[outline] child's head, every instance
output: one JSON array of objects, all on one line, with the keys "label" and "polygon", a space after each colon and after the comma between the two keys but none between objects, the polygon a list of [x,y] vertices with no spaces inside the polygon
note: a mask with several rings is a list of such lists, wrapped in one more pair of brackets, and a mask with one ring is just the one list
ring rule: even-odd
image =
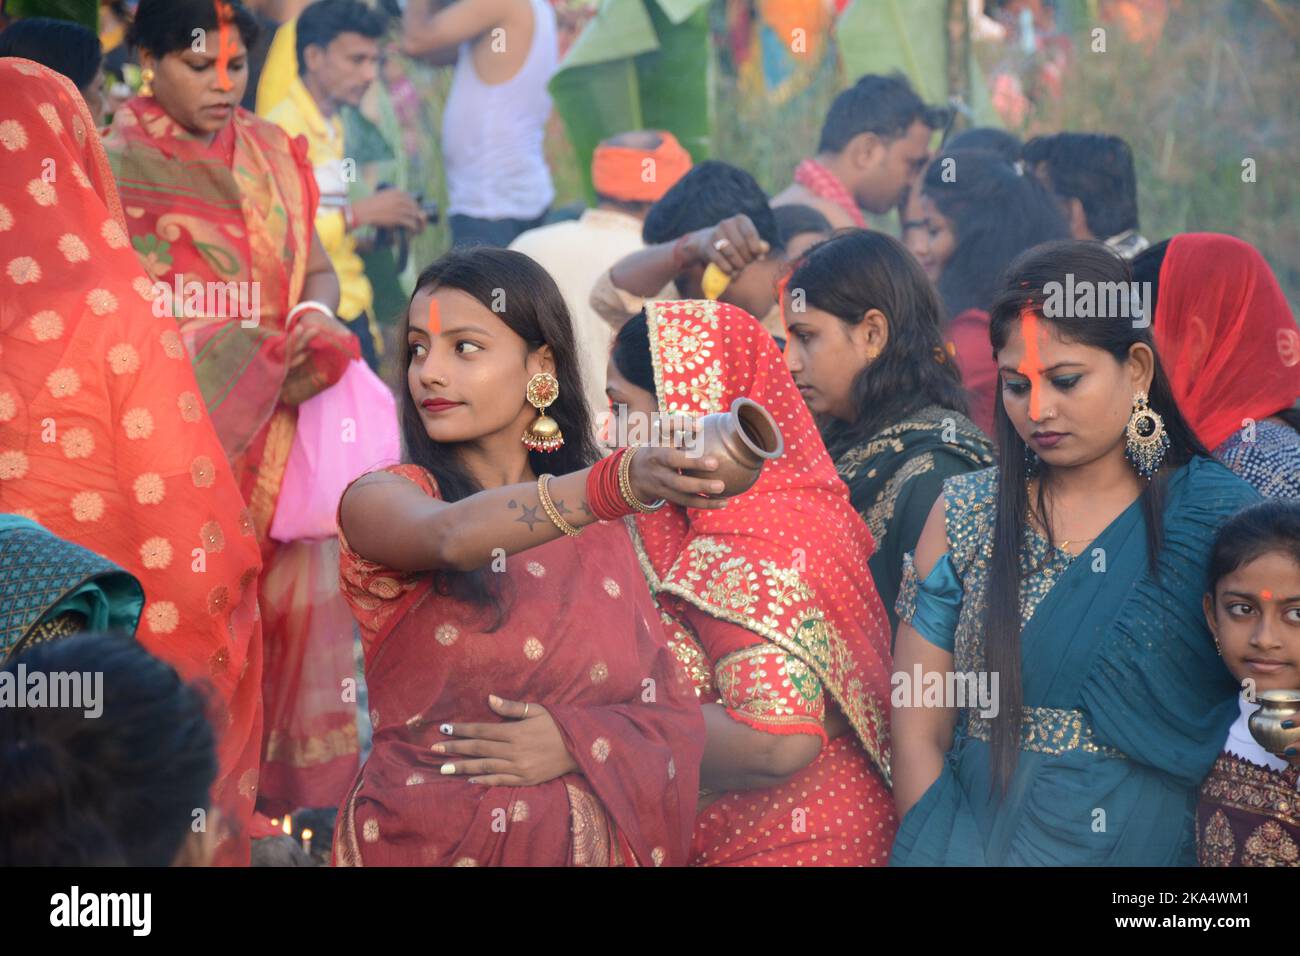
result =
[{"label": "child's head", "polygon": [[1204,597],[1205,616],[1228,668],[1239,681],[1253,680],[1255,690],[1300,689],[1300,502],[1271,498],[1237,513],[1219,532],[1212,551],[1209,570],[1209,590]]},{"label": "child's head", "polygon": [[[128,637],[86,634],[37,645],[0,667],[0,679],[25,698],[26,706],[0,708],[0,865],[205,865],[210,861],[218,824],[208,795],[217,771],[215,742],[202,697],[169,666]],[[43,700],[35,697],[37,684],[45,687]]]}]

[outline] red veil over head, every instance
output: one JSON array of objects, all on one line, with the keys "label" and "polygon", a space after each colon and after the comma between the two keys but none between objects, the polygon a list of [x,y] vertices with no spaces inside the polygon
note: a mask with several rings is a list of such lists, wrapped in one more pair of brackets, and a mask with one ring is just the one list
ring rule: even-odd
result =
[{"label": "red veil over head", "polygon": [[1291,406],[1300,394],[1300,334],[1286,299],[1265,259],[1253,246],[1232,236],[1208,233],[1181,234],[1170,241],[1161,269],[1154,332],[1158,351],[1170,377],[1177,403],[1203,444],[1213,450],[1249,419],[1259,420]]},{"label": "red veil over head", "polygon": [[885,779],[889,779],[888,709],[890,660],[888,621],[866,564],[875,546],[869,530],[854,508],[771,335],[747,313],[732,305],[711,301],[674,300],[650,302],[645,305],[657,396],[661,412],[700,415],[728,410],[736,397],[747,396],[767,409],[778,423],[786,442],[783,456],[766,464],[755,486],[717,511],[671,507],[635,518],[641,545],[651,566],[651,588],[657,595],[675,597],[721,620],[746,628],[806,663],[833,698]]},{"label": "red veil over head", "polygon": [[[175,321],[152,314],[153,287],[131,246],[111,170],[86,105],[71,81],[31,61],[0,58],[0,163],[0,449],[0,511],[24,514],[55,534],[114,561],[139,579],[147,598],[137,638],[189,680],[201,680],[215,690],[219,770],[213,801],[236,825],[248,823],[256,793],[261,732],[261,630],[256,597],[260,558],[252,524],[208,414]],[[218,862],[248,862],[247,833],[218,845]]]}]

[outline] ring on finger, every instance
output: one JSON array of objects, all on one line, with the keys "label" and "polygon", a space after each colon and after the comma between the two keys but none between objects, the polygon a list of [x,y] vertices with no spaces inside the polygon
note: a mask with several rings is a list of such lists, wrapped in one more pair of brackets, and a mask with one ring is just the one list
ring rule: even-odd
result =
[{"label": "ring on finger", "polygon": [[522,718],[527,718],[529,710],[529,703],[525,701]]},{"label": "ring on finger", "polygon": [[713,248],[717,251],[721,251],[731,243],[727,238],[723,237],[714,241]]}]

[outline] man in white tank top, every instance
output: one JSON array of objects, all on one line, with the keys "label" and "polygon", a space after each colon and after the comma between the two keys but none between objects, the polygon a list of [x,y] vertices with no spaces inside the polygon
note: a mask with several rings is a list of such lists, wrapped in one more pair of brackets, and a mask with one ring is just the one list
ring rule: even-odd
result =
[{"label": "man in white tank top", "polygon": [[522,232],[540,224],[555,195],[543,150],[544,127],[552,106],[546,86],[556,69],[558,57],[555,15],[547,0],[409,0],[403,18],[404,53],[438,65],[456,65],[453,82],[443,115],[442,143],[449,196],[448,211],[454,246],[482,243],[504,247]]}]

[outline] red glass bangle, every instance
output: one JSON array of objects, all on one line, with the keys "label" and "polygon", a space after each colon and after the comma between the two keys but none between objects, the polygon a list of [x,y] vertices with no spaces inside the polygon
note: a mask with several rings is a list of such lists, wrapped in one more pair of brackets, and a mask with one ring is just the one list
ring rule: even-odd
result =
[{"label": "red glass bangle", "polygon": [[586,484],[586,491],[589,509],[598,520],[607,521],[617,519],[633,513],[619,492],[618,477],[618,468],[626,449],[620,449],[591,467]]}]

